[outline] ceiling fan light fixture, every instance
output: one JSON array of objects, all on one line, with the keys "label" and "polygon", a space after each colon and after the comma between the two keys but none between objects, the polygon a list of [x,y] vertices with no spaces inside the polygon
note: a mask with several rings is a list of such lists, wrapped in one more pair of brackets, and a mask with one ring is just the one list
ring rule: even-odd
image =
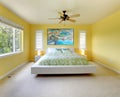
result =
[{"label": "ceiling fan light fixture", "polygon": [[59,18],[55,18],[55,19],[59,19],[61,21],[58,23],[62,23],[64,21],[76,22],[76,20],[70,18],[80,17],[79,16],[81,15],[79,14],[70,15],[70,16],[65,13],[68,11],[64,10],[62,12],[58,12],[60,16]]}]

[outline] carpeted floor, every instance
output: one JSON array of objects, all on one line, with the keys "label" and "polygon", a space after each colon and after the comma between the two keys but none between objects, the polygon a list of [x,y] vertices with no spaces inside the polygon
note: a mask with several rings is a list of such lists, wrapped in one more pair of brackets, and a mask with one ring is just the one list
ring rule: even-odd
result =
[{"label": "carpeted floor", "polygon": [[120,97],[120,75],[96,64],[97,66],[97,72],[93,75],[53,75],[50,76],[46,75],[41,75],[37,76],[33,74],[30,73],[30,68],[33,63],[28,63],[30,64],[27,64],[19,70],[10,76],[2,80],[0,80],[0,97]]}]

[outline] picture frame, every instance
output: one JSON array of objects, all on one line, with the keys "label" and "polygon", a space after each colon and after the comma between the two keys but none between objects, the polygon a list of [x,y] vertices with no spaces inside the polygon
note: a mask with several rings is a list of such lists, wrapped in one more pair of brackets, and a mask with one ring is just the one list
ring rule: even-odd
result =
[{"label": "picture frame", "polygon": [[49,28],[47,31],[47,45],[73,45],[74,43],[74,29],[70,28]]}]

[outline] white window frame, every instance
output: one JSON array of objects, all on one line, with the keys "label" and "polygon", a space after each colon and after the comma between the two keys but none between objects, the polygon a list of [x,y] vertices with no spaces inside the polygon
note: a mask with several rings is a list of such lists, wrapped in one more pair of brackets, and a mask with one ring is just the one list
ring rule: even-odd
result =
[{"label": "white window frame", "polygon": [[[79,33],[79,49],[82,50],[86,50],[87,48],[87,39],[86,41],[87,37],[87,31],[85,30],[80,30]],[[84,45],[85,43],[84,47],[81,47],[82,43],[81,45],[82,38],[81,40],[82,35],[81,37],[82,33],[85,33],[85,36]]]},{"label": "white window frame", "polygon": [[[23,32],[21,32],[21,41],[20,39],[21,43],[20,51],[15,51],[15,29],[19,29],[23,30],[23,27],[20,26],[14,23],[13,22],[6,19],[2,17],[0,17],[0,23],[3,23],[1,24],[6,25],[12,27],[13,31],[13,52],[1,54],[0,57],[0,58],[10,56],[14,54],[18,54],[23,52]],[[14,25],[13,26],[13,24],[14,24]]]},{"label": "white window frame", "polygon": [[[35,36],[35,50],[39,51],[37,50],[43,50],[44,47],[43,42],[44,38],[43,40],[43,30],[37,30]],[[42,40],[41,45],[42,43],[42,48],[37,48],[37,38],[36,40],[37,37],[37,33],[41,33],[42,35]]]}]

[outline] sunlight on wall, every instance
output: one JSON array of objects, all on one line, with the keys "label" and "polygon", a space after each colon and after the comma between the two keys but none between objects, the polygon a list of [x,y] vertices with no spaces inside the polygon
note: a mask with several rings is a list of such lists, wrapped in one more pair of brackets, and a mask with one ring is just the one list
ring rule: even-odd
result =
[{"label": "sunlight on wall", "polygon": [[92,54],[93,60],[96,60],[114,69],[119,71],[120,73],[120,58],[119,60],[120,56],[120,9],[119,11],[115,13],[110,16],[107,17],[93,25],[92,30],[93,31],[92,36]]}]

